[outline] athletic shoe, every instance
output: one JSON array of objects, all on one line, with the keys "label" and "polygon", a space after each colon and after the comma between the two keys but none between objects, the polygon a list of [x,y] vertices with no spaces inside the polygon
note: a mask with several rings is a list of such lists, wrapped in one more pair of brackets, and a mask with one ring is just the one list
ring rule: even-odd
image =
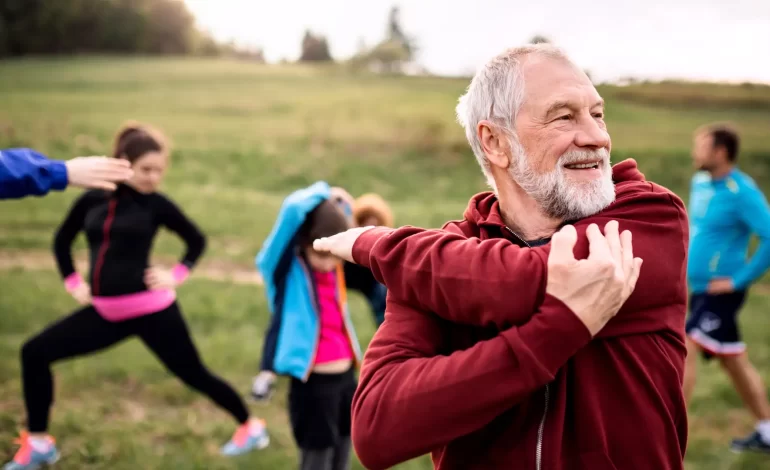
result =
[{"label": "athletic shoe", "polygon": [[258,420],[254,422],[250,422],[240,426],[236,431],[230,441],[221,448],[221,454],[228,456],[235,456],[247,453],[253,450],[260,450],[266,448],[269,444],[270,439],[263,420]]},{"label": "athletic shoe", "polygon": [[271,399],[275,386],[276,379],[274,373],[263,371],[257,375],[254,379],[251,392],[253,398],[258,401],[265,401]]},{"label": "athletic shoe", "polygon": [[735,439],[732,441],[731,450],[736,452],[751,451],[767,453],[770,453],[770,444],[764,441],[758,431],[755,431],[747,437],[740,439]]},{"label": "athletic shoe", "polygon": [[54,439],[48,436],[49,444],[44,451],[35,448],[30,437],[27,432],[22,431],[20,437],[14,442],[21,446],[15,455],[12,461],[7,463],[2,470],[35,470],[40,468],[42,464],[50,465],[56,462],[60,456],[56,448]]}]

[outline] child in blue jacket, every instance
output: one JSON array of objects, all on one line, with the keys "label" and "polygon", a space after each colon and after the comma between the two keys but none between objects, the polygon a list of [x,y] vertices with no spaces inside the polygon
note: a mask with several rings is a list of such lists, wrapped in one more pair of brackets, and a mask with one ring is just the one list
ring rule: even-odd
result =
[{"label": "child in blue jacket", "polygon": [[319,182],[288,195],[283,203],[273,228],[256,258],[256,264],[264,280],[272,320],[264,343],[261,368],[263,373],[289,376],[291,381],[288,401],[291,426],[300,454],[302,470],[328,469],[337,470],[349,468],[351,448],[350,433],[350,411],[357,382],[354,371],[361,361],[361,349],[348,311],[343,266],[341,260],[329,254],[316,252],[312,247],[313,240],[334,235],[348,229],[348,221],[338,205],[330,201],[331,189],[326,182]]}]

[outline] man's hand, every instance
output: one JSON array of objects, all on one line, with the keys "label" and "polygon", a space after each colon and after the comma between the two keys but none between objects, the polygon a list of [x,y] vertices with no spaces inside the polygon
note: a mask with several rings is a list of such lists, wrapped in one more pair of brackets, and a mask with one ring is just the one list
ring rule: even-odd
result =
[{"label": "man's hand", "polygon": [[124,159],[111,158],[100,156],[93,156],[89,157],[77,157],[65,162],[67,170],[68,184],[76,187],[112,190],[116,189],[116,183],[122,182],[130,179],[133,175],[130,162]]},{"label": "man's hand", "polygon": [[708,285],[707,289],[707,293],[712,295],[727,294],[731,293],[735,291],[735,287],[733,282],[731,278],[717,278],[711,280]]},{"label": "man's hand", "polygon": [[548,260],[548,270],[546,292],[560,300],[576,314],[589,330],[592,336],[596,335],[618,311],[633,291],[639,276],[642,260],[633,256],[631,232],[625,231],[619,236],[617,221],[609,221],[605,227],[604,236],[595,224],[591,224],[586,231],[589,242],[589,257],[584,260],[576,260],[573,251],[577,238],[577,233],[574,227],[568,225],[554,235],[551,242],[551,249]]},{"label": "man's hand", "polygon": [[178,286],[171,271],[160,267],[152,267],[145,270],[144,282],[150,290],[174,289]]},{"label": "man's hand", "polygon": [[373,226],[353,228],[330,237],[318,239],[313,242],[313,250],[320,252],[327,252],[349,262],[354,262],[352,254],[352,250],[355,243],[359,236],[366,231],[373,228]]}]

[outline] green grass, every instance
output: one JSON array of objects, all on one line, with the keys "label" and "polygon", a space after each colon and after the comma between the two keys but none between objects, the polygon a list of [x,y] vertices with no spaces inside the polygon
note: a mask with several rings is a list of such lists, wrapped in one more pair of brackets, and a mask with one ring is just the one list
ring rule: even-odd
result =
[{"label": "green grass", "polygon": [[[0,147],[31,146],[56,157],[108,153],[115,129],[127,119],[145,120],[165,130],[174,142],[173,164],[164,188],[203,228],[211,239],[204,262],[252,270],[253,258],[270,228],[283,197],[296,188],[322,178],[346,187],[355,195],[374,190],[391,201],[398,223],[434,227],[460,216],[469,196],[486,187],[454,116],[454,107],[468,80],[354,75],[335,68],[269,67],[227,60],[90,58],[86,59],[34,59],[0,62]],[[268,450],[233,461],[221,460],[216,451],[233,430],[227,415],[171,378],[137,341],[130,341],[103,354],[57,365],[57,400],[51,425],[66,455],[59,469],[183,468],[188,469],[294,468],[296,456],[287,422],[283,393],[269,405],[252,405],[253,412],[268,419],[274,442]],[[770,194],[770,93],[767,88],[665,83],[599,88],[607,100],[614,161],[635,157],[648,178],[667,186],[686,198],[691,169],[689,157],[692,130],[710,121],[733,121],[743,133],[741,165]],[[257,363],[267,315],[262,288],[206,280],[199,273],[179,291],[181,302],[205,362],[246,394]],[[24,339],[75,307],[53,272],[38,266],[0,270],[0,458],[12,455],[12,436],[23,423],[23,404],[20,393],[18,350]],[[754,469],[770,461],[733,456],[725,448],[731,437],[749,430],[752,422],[716,364],[703,365],[691,410],[688,470]],[[0,214],[0,255],[26,253],[39,259],[50,248],[52,232],[79,191],[70,190],[44,198],[2,203]],[[764,318],[770,308],[767,283],[754,290],[741,319],[753,359],[764,377],[770,377],[770,331]],[[352,308],[363,345],[370,339],[374,327],[365,304],[355,295]],[[180,241],[164,232],[155,248],[166,258],[180,255]],[[431,468],[427,457],[399,467],[413,470]]]}]

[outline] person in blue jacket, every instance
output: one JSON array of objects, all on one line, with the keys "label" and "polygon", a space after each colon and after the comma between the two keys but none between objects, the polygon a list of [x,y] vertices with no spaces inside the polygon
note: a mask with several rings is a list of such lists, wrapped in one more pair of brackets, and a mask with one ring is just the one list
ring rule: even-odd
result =
[{"label": "person in blue jacket", "polygon": [[128,161],[98,156],[88,157],[79,157],[66,161],[53,160],[32,149],[25,148],[0,149],[0,199],[18,199],[29,196],[43,196],[52,191],[63,191],[68,185],[86,188],[114,190],[117,183],[130,179],[133,173]]},{"label": "person in blue jacket", "polygon": [[284,201],[272,230],[256,257],[256,264],[263,278],[271,317],[263,347],[261,371],[255,382],[268,377],[270,384],[277,374],[291,378],[288,404],[292,431],[300,452],[300,470],[339,470],[348,468],[351,451],[350,431],[352,398],[357,384],[355,373],[363,355],[347,306],[347,294],[342,260],[332,255],[316,252],[311,246],[315,239],[332,236],[348,229],[348,221],[339,204],[332,202],[332,187],[322,181],[292,193]]},{"label": "person in blue jacket", "polygon": [[[738,328],[737,315],[744,302],[748,290],[770,267],[770,207],[765,197],[752,178],[738,169],[736,164],[740,139],[735,131],[725,125],[709,125],[695,132],[693,159],[699,171],[692,177],[689,213],[691,226],[687,273],[689,288],[691,292],[689,317],[686,324],[688,353],[684,379],[684,397],[689,401],[695,385],[697,360],[699,351],[706,360],[717,357],[740,395],[758,422],[756,430],[745,438],[732,440],[732,449],[736,451],[752,450],[770,452],[770,403],[761,377],[749,360]],[[759,238],[759,246],[752,256],[748,256],[749,243],[753,234]]]}]

